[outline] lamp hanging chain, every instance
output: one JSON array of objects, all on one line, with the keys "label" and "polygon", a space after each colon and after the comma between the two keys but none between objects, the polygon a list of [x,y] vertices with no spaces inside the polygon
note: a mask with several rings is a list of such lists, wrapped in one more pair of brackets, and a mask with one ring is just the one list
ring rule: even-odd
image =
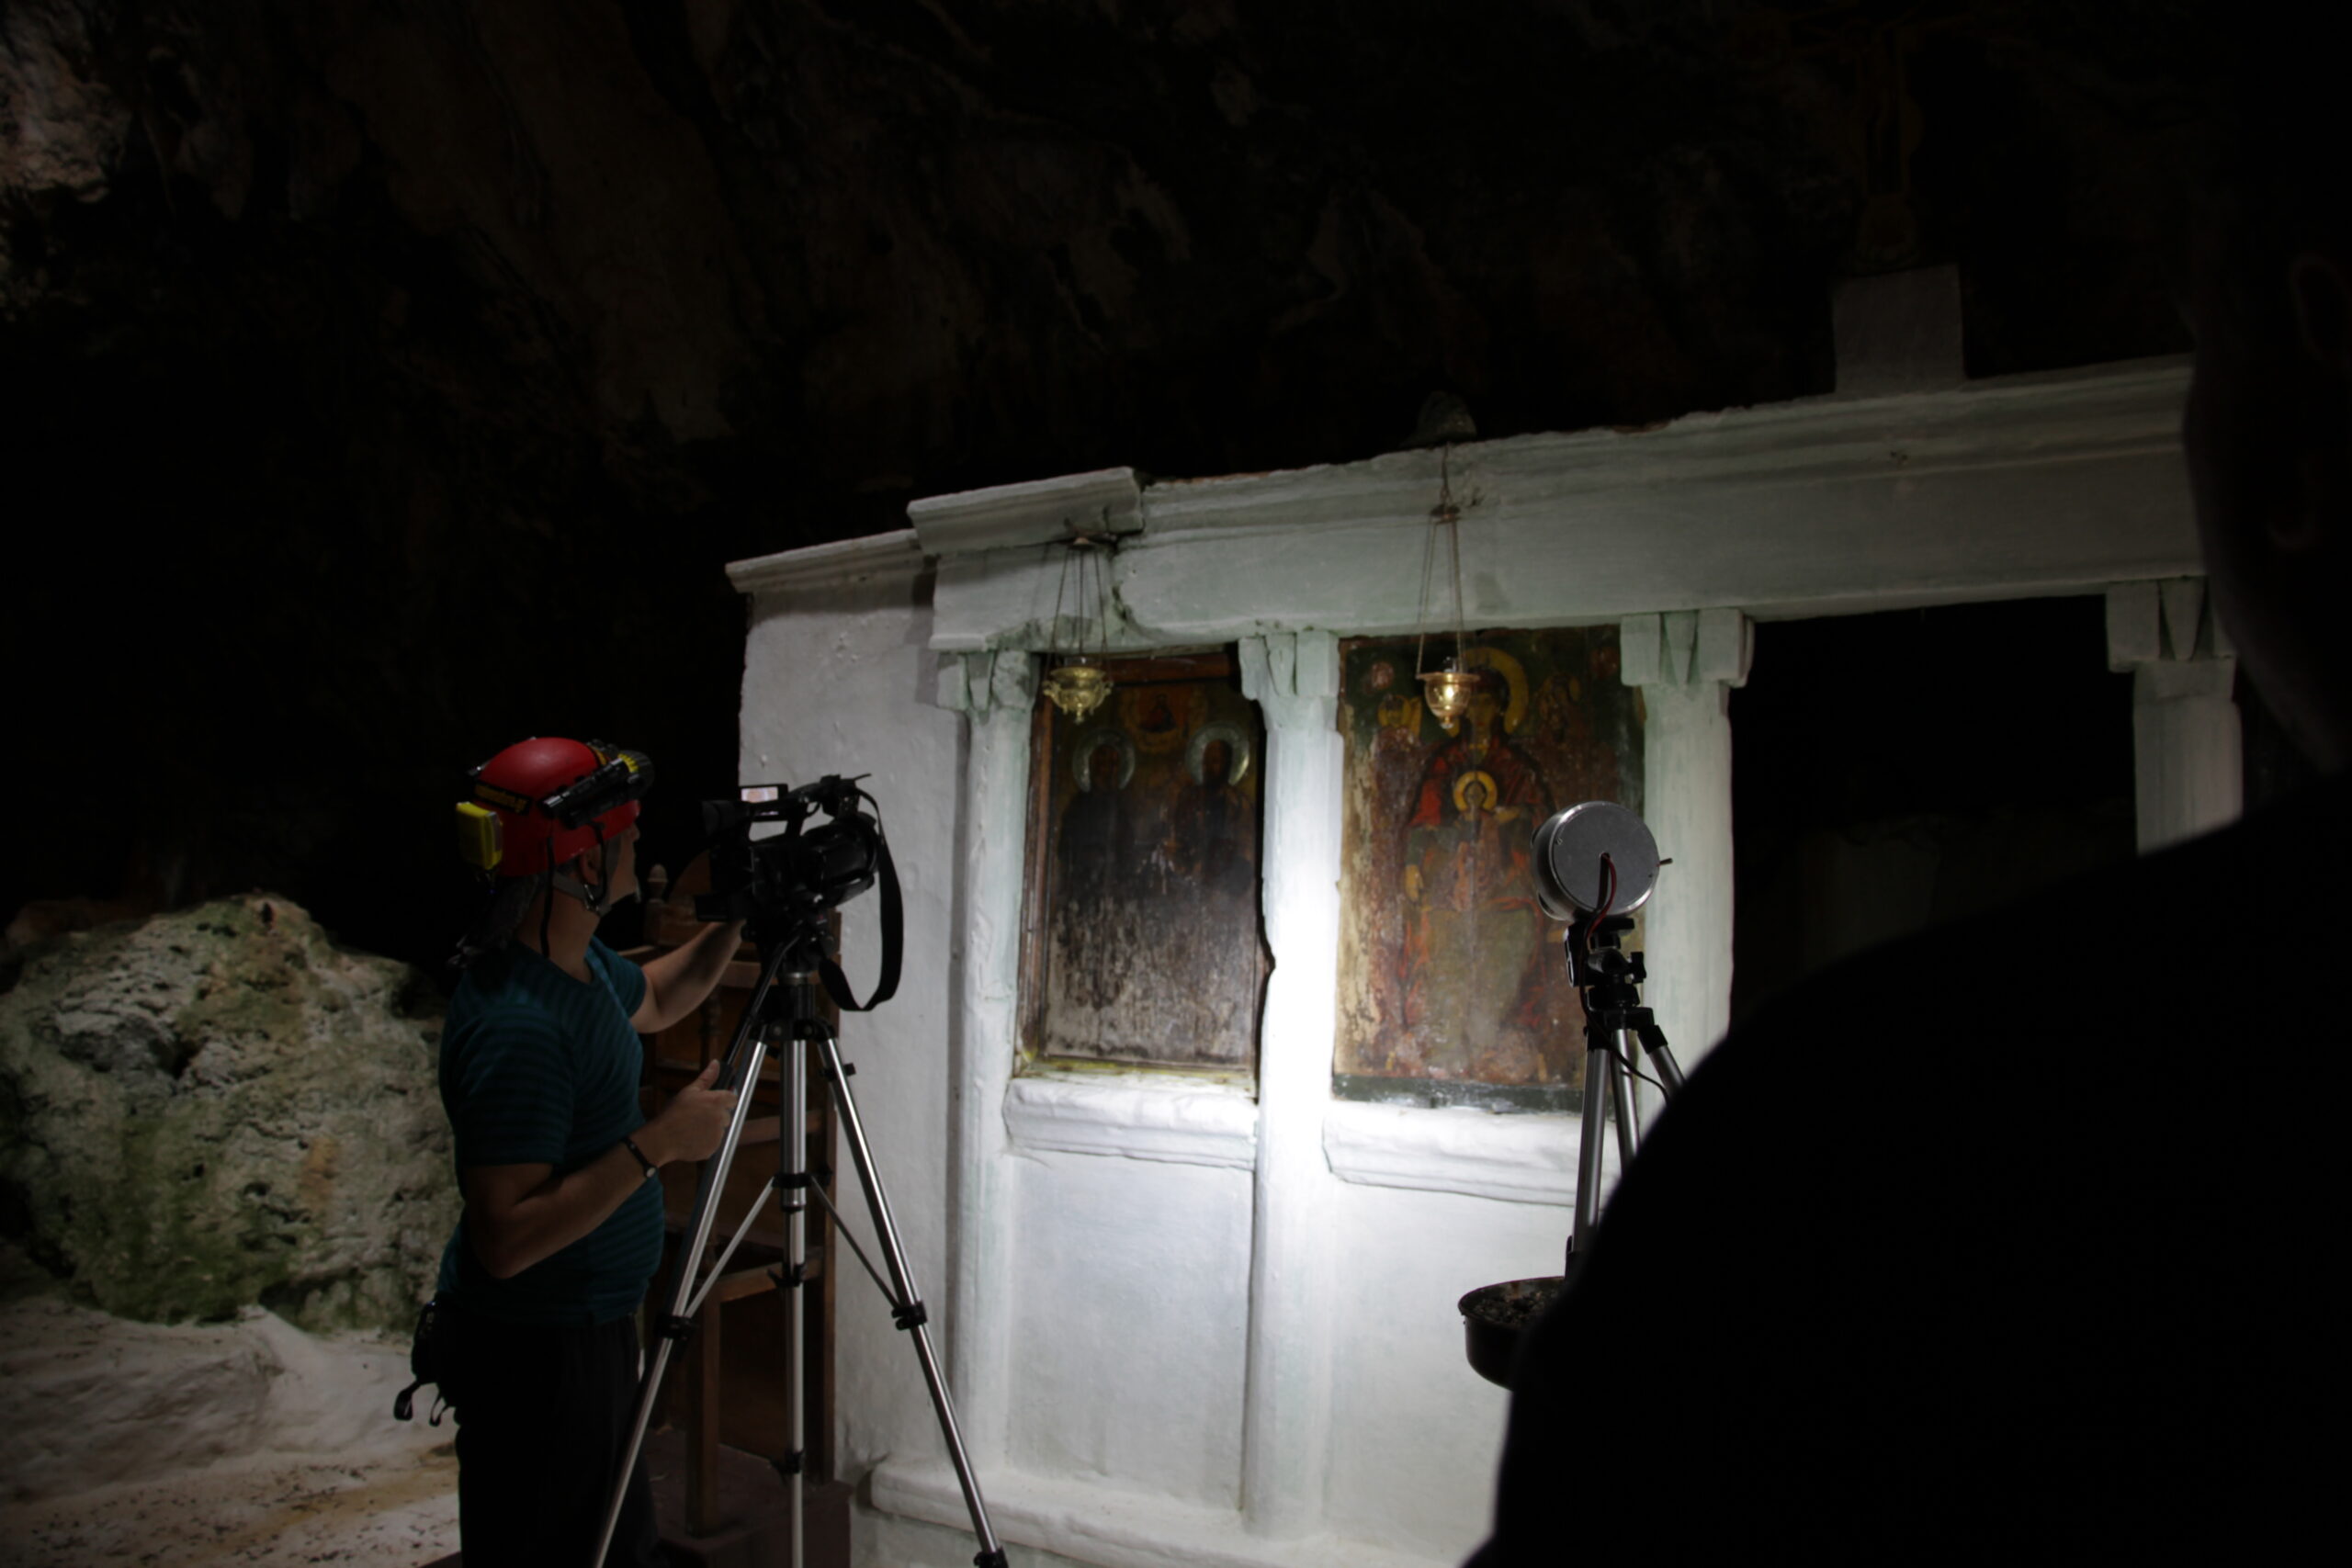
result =
[{"label": "lamp hanging chain", "polygon": [[[1447,443],[1442,452],[1441,492],[1439,504],[1430,513],[1431,525],[1425,534],[1423,567],[1417,612],[1416,677],[1425,672],[1424,654],[1430,614],[1430,601],[1433,581],[1437,525],[1450,506],[1450,488],[1447,474],[1451,444]],[[1457,658],[1460,640],[1457,635]]]},{"label": "lamp hanging chain", "polygon": [[[1097,544],[1090,541],[1089,555],[1095,572],[1099,658],[1106,663],[1108,660],[1109,605],[1107,560],[1096,555]],[[1098,547],[1107,550],[1107,543]]]},{"label": "lamp hanging chain", "polygon": [[1057,597],[1054,615],[1049,629],[1048,663],[1058,657],[1060,652],[1061,615],[1065,591],[1068,585],[1073,547],[1066,544],[1064,558],[1057,581]]}]

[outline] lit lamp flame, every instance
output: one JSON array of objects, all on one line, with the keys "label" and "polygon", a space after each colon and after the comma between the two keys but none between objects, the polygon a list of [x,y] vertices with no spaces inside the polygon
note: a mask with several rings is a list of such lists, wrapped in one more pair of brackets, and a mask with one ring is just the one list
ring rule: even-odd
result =
[{"label": "lit lamp flame", "polygon": [[1461,716],[1468,711],[1472,693],[1479,683],[1479,677],[1476,672],[1458,670],[1450,660],[1446,668],[1420,674],[1427,706],[1447,733],[1454,733]]},{"label": "lit lamp flame", "polygon": [[1082,721],[1106,699],[1113,683],[1102,668],[1082,653],[1049,671],[1042,683],[1045,694],[1066,715],[1076,721]]}]

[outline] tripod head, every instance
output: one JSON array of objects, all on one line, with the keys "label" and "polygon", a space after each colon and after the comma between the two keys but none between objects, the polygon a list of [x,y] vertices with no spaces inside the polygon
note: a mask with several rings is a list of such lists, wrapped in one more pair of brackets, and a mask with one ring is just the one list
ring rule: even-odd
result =
[{"label": "tripod head", "polygon": [[791,974],[815,970],[821,959],[835,958],[828,911],[757,913],[745,921],[744,937],[759,950],[763,968],[768,959],[782,950],[786,953],[784,971]]},{"label": "tripod head", "polygon": [[1639,987],[1646,978],[1644,954],[1639,951],[1624,952],[1619,943],[1635,924],[1630,915],[1582,916],[1571,923],[1563,942],[1573,983],[1581,993],[1602,987],[1625,990],[1629,1006],[1637,998]]},{"label": "tripod head", "polygon": [[1650,1012],[1641,1002],[1640,987],[1647,979],[1644,952],[1623,950],[1620,942],[1634,926],[1631,916],[1613,915],[1600,918],[1585,917],[1572,923],[1562,942],[1573,983],[1577,987],[1589,1025],[1607,1021],[1609,1027],[1648,1026]]}]

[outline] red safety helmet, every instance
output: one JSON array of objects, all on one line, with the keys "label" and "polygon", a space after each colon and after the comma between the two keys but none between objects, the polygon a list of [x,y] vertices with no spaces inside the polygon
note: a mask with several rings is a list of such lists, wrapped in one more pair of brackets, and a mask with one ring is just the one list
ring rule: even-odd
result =
[{"label": "red safety helmet", "polygon": [[651,763],[643,754],[605,743],[535,737],[504,749],[472,772],[472,799],[458,804],[460,855],[477,869],[506,878],[542,874],[625,831],[639,816],[639,799],[652,782]]}]

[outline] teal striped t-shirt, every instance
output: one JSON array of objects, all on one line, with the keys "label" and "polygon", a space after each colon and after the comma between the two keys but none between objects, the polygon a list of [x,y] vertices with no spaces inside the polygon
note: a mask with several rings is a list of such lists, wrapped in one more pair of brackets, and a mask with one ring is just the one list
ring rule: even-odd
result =
[{"label": "teal striped t-shirt", "polygon": [[[647,991],[642,969],[593,938],[585,958],[593,981],[583,984],[517,941],[484,956],[464,976],[452,997],[441,1049],[438,1087],[453,1132],[459,1179],[471,1167],[547,1163],[561,1176],[596,1160],[643,1123],[639,1094],[643,1046],[628,1021]],[[474,1256],[462,1218],[443,1254],[437,1293],[485,1316],[511,1322],[559,1325],[597,1324],[634,1312],[662,1261],[664,1224],[661,1184],[647,1180],[592,1233],[506,1280],[493,1278]]]}]

